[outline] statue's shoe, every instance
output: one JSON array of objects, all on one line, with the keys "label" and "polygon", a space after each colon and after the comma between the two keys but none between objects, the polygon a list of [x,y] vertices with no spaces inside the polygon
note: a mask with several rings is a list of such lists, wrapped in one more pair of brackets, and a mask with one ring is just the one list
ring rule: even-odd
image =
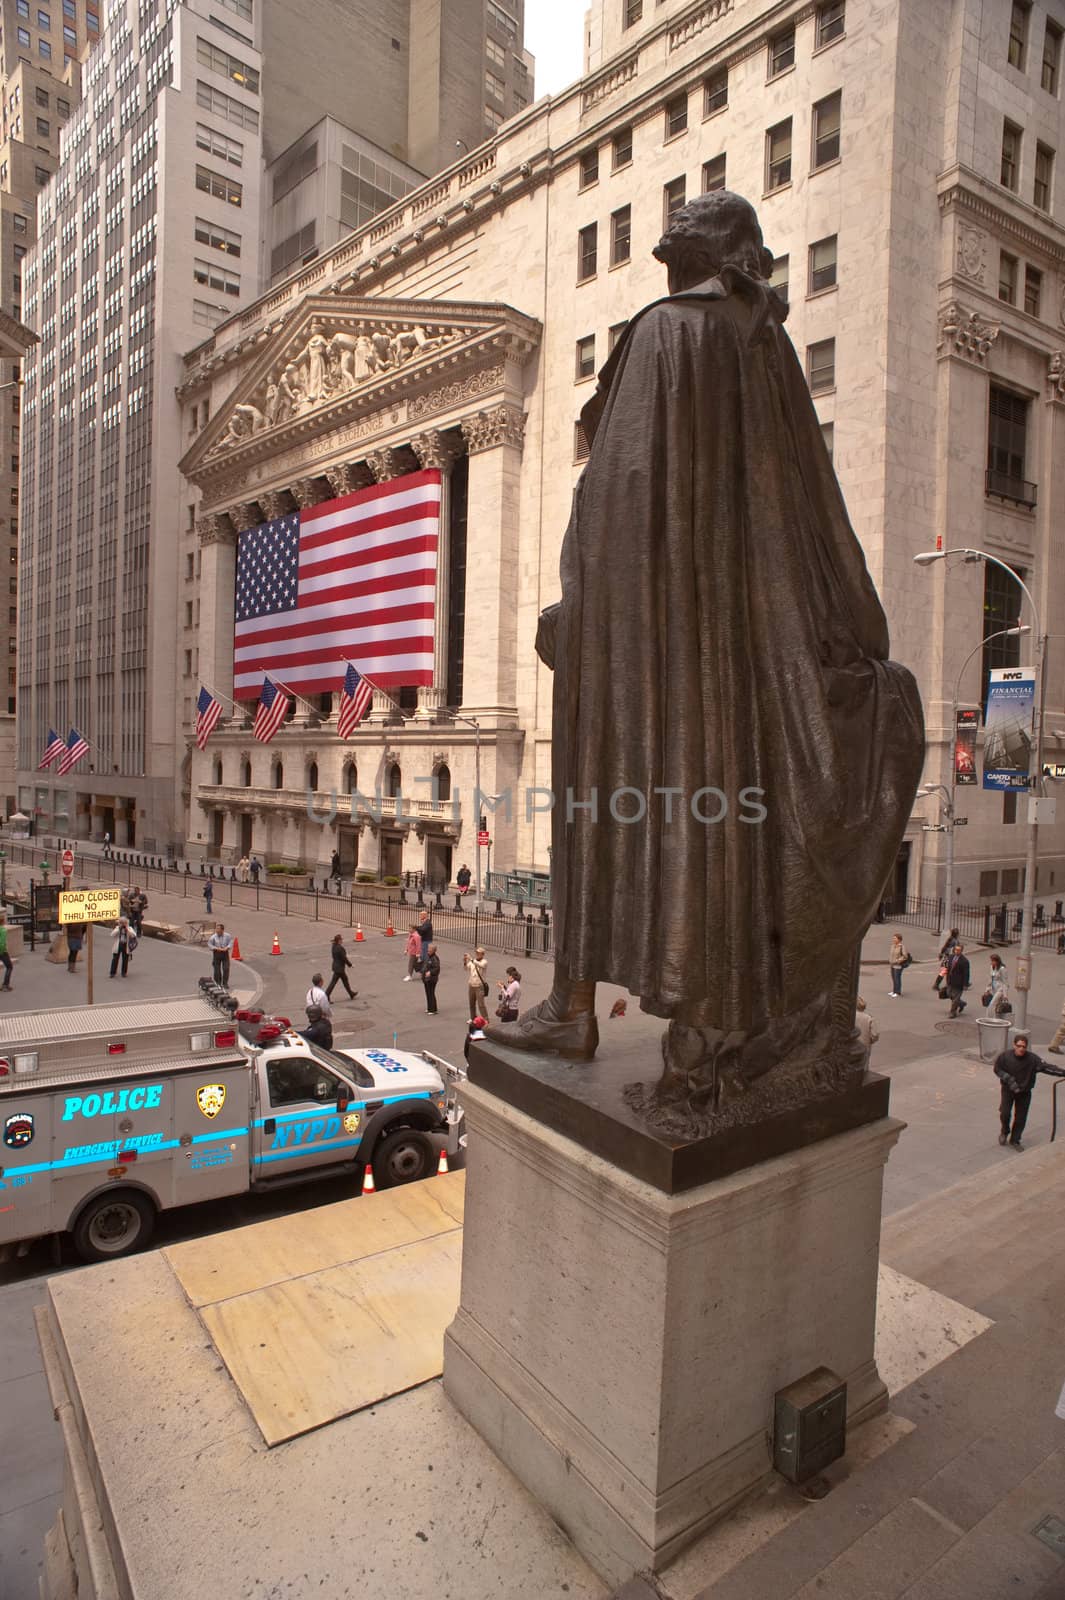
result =
[{"label": "statue's shoe", "polygon": [[589,1060],[594,1057],[598,1044],[598,1029],[595,1014],[588,1011],[572,1018],[559,1018],[550,998],[522,1014],[516,1022],[494,1024],[487,1028],[486,1035],[490,1040],[519,1050],[556,1053],[569,1060]]}]

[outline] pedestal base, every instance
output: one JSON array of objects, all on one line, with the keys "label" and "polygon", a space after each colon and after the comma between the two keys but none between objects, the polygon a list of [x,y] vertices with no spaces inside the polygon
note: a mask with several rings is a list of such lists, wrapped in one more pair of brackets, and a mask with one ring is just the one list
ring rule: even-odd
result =
[{"label": "pedestal base", "polygon": [[824,1364],[848,1383],[848,1423],[858,1423],[887,1404],[873,1355],[883,1166],[903,1124],[887,1117],[674,1196],[624,1173],[479,1087],[465,1090],[470,1148],[460,1309],[445,1338],[444,1384],[450,1398],[604,1577],[616,1585],[641,1570],[660,1570],[770,1470],[774,1393]]}]

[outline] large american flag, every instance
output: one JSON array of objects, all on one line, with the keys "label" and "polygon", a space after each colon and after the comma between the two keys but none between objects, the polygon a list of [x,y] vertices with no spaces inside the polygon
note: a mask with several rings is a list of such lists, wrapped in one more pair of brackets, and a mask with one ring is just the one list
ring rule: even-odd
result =
[{"label": "large american flag", "polygon": [[202,751],[206,748],[207,743],[222,714],[223,708],[222,703],[208,691],[206,687],[202,686],[197,701],[195,741],[198,749]]},{"label": "large american flag", "polygon": [[56,762],[66,749],[66,743],[54,730],[50,728],[46,746],[37,770],[47,770]]},{"label": "large american flag", "polygon": [[71,728],[65,748],[56,770],[59,776],[65,775],[88,753],[90,746],[81,734],[76,729]]},{"label": "large american flag", "polygon": [[433,683],[436,568],[440,526],[441,472],[429,470],[404,476],[248,529],[240,535],[237,564],[233,694],[239,699],[255,699],[268,673],[300,693],[324,693],[340,688],[349,658],[381,688]]}]

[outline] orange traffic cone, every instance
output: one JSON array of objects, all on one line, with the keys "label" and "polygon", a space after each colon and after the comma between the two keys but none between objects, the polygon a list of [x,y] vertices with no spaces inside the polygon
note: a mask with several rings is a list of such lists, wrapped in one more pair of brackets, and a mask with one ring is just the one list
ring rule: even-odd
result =
[{"label": "orange traffic cone", "polygon": [[449,1172],[449,1167],[446,1149],[441,1149],[438,1164],[437,1175],[447,1175]]},{"label": "orange traffic cone", "polygon": [[364,942],[364,934],[360,923],[356,925],[355,942]]},{"label": "orange traffic cone", "polygon": [[279,940],[278,933],[275,931],[273,938],[270,955],[280,956],[282,952]]},{"label": "orange traffic cone", "polygon": [[239,937],[235,936],[232,951],[232,959],[238,961],[242,960],[239,943]]},{"label": "orange traffic cone", "polygon": [[389,937],[395,937],[395,930],[390,915],[388,921],[384,936]]},{"label": "orange traffic cone", "polygon": [[372,1168],[368,1163],[364,1170],[364,1174],[361,1193],[364,1195],[377,1193]]}]

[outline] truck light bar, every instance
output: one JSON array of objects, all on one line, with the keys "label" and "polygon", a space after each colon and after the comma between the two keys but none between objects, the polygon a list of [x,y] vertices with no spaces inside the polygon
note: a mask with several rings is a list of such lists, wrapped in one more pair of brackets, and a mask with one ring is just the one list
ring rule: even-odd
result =
[{"label": "truck light bar", "polygon": [[108,1043],[106,1049],[109,1056],[124,1054],[126,1051],[126,1045],[124,1041],[114,1041]]},{"label": "truck light bar", "polygon": [[231,1048],[235,1046],[237,1041],[237,1033],[235,1029],[225,1029],[214,1032],[214,1044],[216,1048]]},{"label": "truck light bar", "polygon": [[14,1058],[14,1071],[16,1075],[32,1074],[37,1072],[39,1063],[39,1053],[35,1051],[16,1054]]},{"label": "truck light bar", "polygon": [[282,1029],[274,1023],[271,1022],[260,1027],[258,1034],[258,1042],[265,1042],[280,1038],[282,1033]]}]

